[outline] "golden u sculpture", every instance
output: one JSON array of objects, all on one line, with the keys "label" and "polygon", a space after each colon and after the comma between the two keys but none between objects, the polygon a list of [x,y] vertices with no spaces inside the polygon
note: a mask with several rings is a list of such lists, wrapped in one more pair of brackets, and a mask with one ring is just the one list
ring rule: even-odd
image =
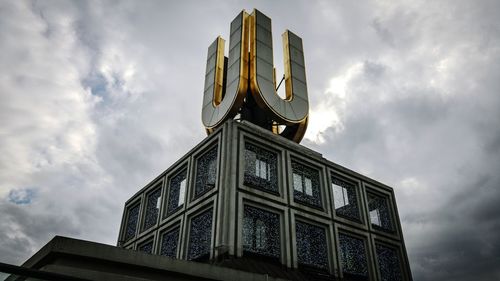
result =
[{"label": "golden u sculpture", "polygon": [[277,94],[272,42],[271,19],[255,9],[251,15],[243,11],[231,22],[229,52],[228,57],[224,57],[224,40],[220,36],[209,46],[208,50],[202,113],[202,121],[209,134],[227,119],[233,118],[240,112],[241,118],[270,129],[275,133],[299,143],[304,136],[307,126],[309,108],[302,39],[288,30],[282,35],[283,41],[285,72],[284,78],[286,95],[284,100]]}]

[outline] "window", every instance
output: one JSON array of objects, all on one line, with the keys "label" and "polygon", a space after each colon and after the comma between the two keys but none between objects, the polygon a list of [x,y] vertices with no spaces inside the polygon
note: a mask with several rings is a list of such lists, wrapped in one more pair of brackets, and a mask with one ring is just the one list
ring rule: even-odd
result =
[{"label": "window", "polygon": [[210,209],[191,219],[191,222],[189,235],[188,256],[187,260],[204,260],[210,257],[211,234],[212,232],[212,209]]},{"label": "window", "polygon": [[244,183],[252,187],[259,188],[272,193],[278,193],[277,159],[277,154],[266,150],[249,143],[245,143],[245,166]]},{"label": "window", "polygon": [[368,194],[368,202],[370,221],[372,225],[376,229],[388,232],[393,232],[394,230],[390,213],[390,210],[388,204],[388,199],[389,198],[369,193]]},{"label": "window", "polygon": [[127,222],[125,227],[125,231],[124,240],[127,241],[134,237],[136,233],[139,214],[139,210],[140,204],[133,205],[135,206],[129,208],[127,214]]},{"label": "window", "polygon": [[214,147],[197,159],[196,170],[195,190],[194,194],[194,198],[196,199],[209,190],[215,187],[217,171],[217,146]]},{"label": "window", "polygon": [[320,191],[320,186],[319,171],[315,169],[308,167],[298,163],[292,162],[294,198],[295,201],[316,207],[322,207]]},{"label": "window", "polygon": [[299,264],[324,269],[328,269],[328,249],[325,228],[298,221],[296,223],[296,234],[297,256]]},{"label": "window", "polygon": [[177,248],[179,236],[179,226],[174,229],[163,233],[161,238],[161,242],[160,255],[166,256],[170,257],[175,258],[177,254]]},{"label": "window", "polygon": [[153,240],[149,240],[143,243],[138,246],[138,251],[150,254],[154,253],[153,252]]},{"label": "window", "polygon": [[332,178],[332,186],[333,190],[335,211],[337,215],[345,217],[349,219],[353,219],[359,221],[359,213],[357,201],[357,195],[356,186],[349,182],[336,178]]},{"label": "window", "polygon": [[167,208],[167,216],[172,214],[180,208],[184,203],[186,187],[186,182],[187,170],[183,170],[174,176],[169,182],[169,194]]},{"label": "window", "polygon": [[255,164],[255,176],[256,176],[267,181],[271,180],[270,179],[270,164],[265,161],[266,160],[260,159],[256,159]]},{"label": "window", "polygon": [[376,251],[378,266],[381,276],[381,281],[401,281],[403,280],[397,251],[395,249],[376,243]]},{"label": "window", "polygon": [[368,269],[365,246],[364,240],[357,238],[341,233],[339,233],[339,246],[340,250],[339,252],[340,256],[341,268],[345,278],[357,278],[354,280],[368,280]]},{"label": "window", "polygon": [[243,233],[243,247],[246,252],[251,253],[258,254],[270,257],[279,258],[281,253],[280,228],[280,224],[279,215],[271,212],[266,211],[253,207],[244,205]]},{"label": "window", "polygon": [[161,193],[161,186],[157,186],[153,191],[149,192],[146,196],[146,207],[144,220],[143,229],[141,230],[146,230],[156,225],[158,218],[160,207],[161,197],[160,199]]}]

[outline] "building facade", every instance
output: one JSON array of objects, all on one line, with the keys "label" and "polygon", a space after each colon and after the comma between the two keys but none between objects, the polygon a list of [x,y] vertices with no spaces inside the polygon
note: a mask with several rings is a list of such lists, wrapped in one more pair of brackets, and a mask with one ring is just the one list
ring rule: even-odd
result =
[{"label": "building facade", "polygon": [[[267,270],[265,265],[272,264],[287,270],[307,272],[316,278],[350,280],[412,280],[393,189],[381,183],[327,160],[320,154],[251,123],[228,120],[200,143],[126,202],[118,242],[119,247],[186,260],[213,263],[252,271]],[[257,265],[246,269],[245,264]]]}]

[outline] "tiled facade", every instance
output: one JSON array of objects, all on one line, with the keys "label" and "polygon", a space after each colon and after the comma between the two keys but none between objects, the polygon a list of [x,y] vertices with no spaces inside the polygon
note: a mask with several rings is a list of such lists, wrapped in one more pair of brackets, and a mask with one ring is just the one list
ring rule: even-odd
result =
[{"label": "tiled facade", "polygon": [[255,257],[280,264],[289,268],[315,270],[345,280],[412,280],[395,201],[393,189],[325,159],[320,154],[249,123],[230,120],[209,136],[168,169],[126,202],[120,232],[118,246],[187,260],[208,261],[228,256],[237,257]]}]

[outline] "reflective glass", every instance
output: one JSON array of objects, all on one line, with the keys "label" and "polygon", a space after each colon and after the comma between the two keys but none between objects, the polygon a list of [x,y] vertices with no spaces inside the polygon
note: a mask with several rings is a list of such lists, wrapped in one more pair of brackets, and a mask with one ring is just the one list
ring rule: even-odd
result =
[{"label": "reflective glass", "polygon": [[390,211],[388,204],[388,198],[384,196],[380,196],[373,194],[368,193],[368,201],[370,220],[371,224],[376,228],[385,231],[390,232],[394,231]]},{"label": "reflective glass", "polygon": [[332,178],[332,184],[334,200],[335,210],[337,215],[343,216],[350,219],[354,219],[359,221],[359,213],[357,201],[357,197],[356,186],[349,182],[336,178]]},{"label": "reflective glass", "polygon": [[322,207],[320,185],[320,175],[318,170],[292,161],[293,181],[294,201],[301,203],[305,203],[307,205],[311,205],[315,207]]}]

